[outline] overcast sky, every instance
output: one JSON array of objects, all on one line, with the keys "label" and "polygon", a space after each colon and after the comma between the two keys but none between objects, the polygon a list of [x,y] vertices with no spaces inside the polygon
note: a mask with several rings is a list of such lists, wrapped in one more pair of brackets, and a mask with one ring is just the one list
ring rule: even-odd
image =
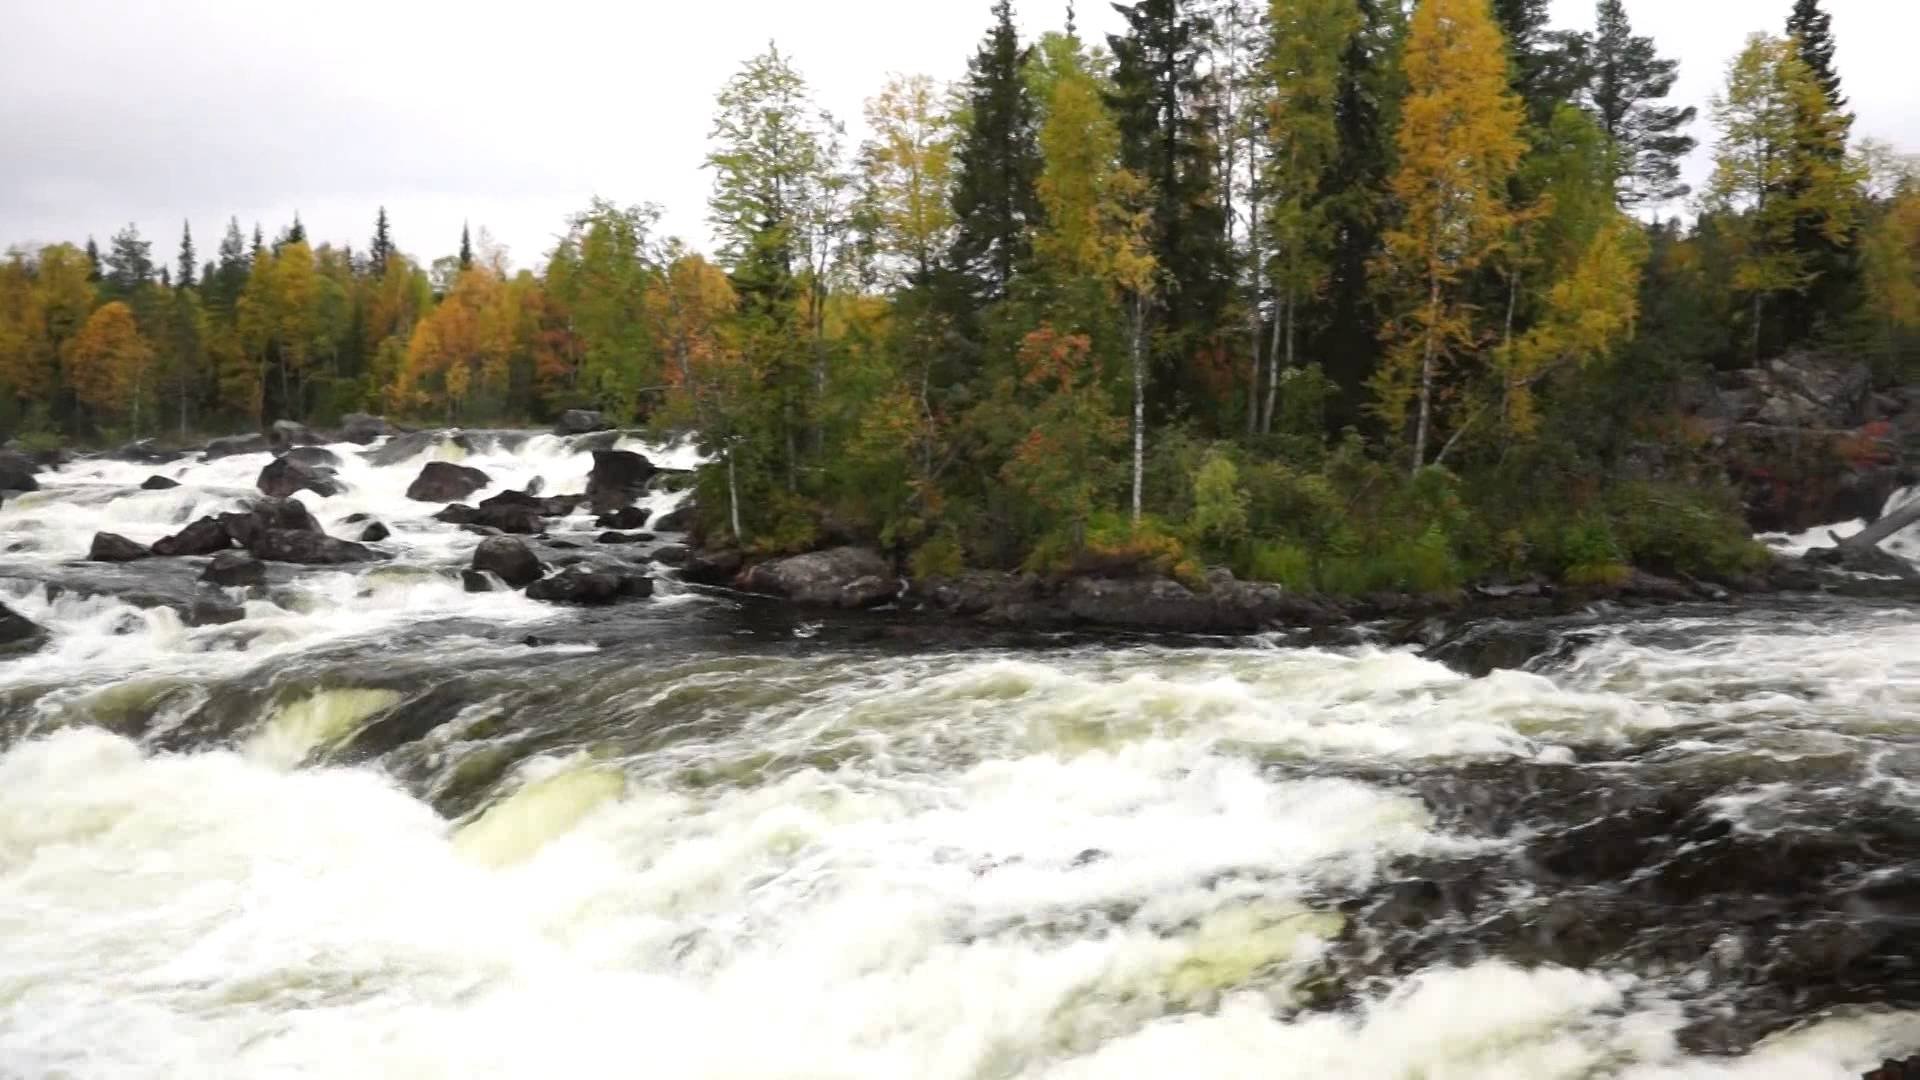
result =
[{"label": "overcast sky", "polygon": [[[597,195],[622,203],[656,201],[667,209],[667,229],[701,243],[708,178],[701,168],[713,95],[740,61],[774,39],[795,58],[825,106],[850,119],[890,71],[958,78],[988,21],[989,0],[752,0],[336,1],[261,4],[258,0],[0,0],[8,30],[0,39],[0,246],[106,237],[131,221],[170,259],[184,218],[191,221],[204,260],[230,214],[273,235],[297,210],[314,238],[365,247],[377,206],[387,206],[400,247],[425,261],[456,250],[462,221],[489,228],[519,266],[539,264],[568,215]],[[1920,151],[1920,86],[1911,51],[1920,34],[1920,0],[1828,0],[1839,44],[1839,66],[1860,120],[1856,131]],[[1704,109],[1748,31],[1780,29],[1793,0],[1626,0],[1635,27],[1683,62],[1677,99]],[[1015,0],[1028,34],[1062,25],[1067,0]],[[1562,25],[1590,27],[1592,0],[1554,0]],[[1082,30],[1107,31],[1118,21],[1105,4],[1081,2]]]}]

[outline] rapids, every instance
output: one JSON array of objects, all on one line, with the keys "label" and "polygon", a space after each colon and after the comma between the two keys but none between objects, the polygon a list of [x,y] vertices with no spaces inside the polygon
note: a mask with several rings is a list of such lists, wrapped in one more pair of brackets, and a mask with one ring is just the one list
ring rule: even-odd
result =
[{"label": "rapids", "polygon": [[[1920,617],[1907,607],[1810,599],[1618,615],[1526,669],[1470,678],[1410,651],[1286,640],[1000,639],[903,633],[904,615],[821,617],[664,581],[654,600],[585,613],[462,588],[456,572],[478,541],[401,496],[424,457],[379,467],[338,445],[346,494],[300,497],[335,536],[361,513],[393,528],[390,562],[277,576],[229,626],[187,627],[171,609],[127,604],[109,572],[76,564],[96,529],[148,542],[247,496],[266,455],[160,467],[82,461],[0,510],[0,599],[54,633],[42,654],[0,662],[0,1077],[726,1077],[1021,1078],[1192,1077],[1843,1080],[1920,1047]],[[565,439],[492,439],[466,458],[506,489],[542,476],[549,494],[581,490],[590,461]],[[688,448],[644,447],[662,464],[692,464]],[[138,491],[154,471],[183,486]]]}]

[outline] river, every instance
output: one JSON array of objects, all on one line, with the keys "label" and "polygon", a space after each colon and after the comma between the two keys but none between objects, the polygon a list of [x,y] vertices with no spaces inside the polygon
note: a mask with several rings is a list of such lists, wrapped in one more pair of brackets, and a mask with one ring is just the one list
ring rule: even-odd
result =
[{"label": "river", "polygon": [[[401,496],[423,458],[377,467],[340,445],[345,495],[303,499],[336,536],[363,513],[392,527],[388,563],[277,574],[236,623],[200,628],[81,586],[165,569],[76,567],[96,529],[147,542],[246,497],[266,455],[155,467],[97,460],[67,466],[0,511],[0,599],[54,632],[47,650],[0,666],[0,1077],[431,1077],[1290,1078],[1853,1078],[1886,1057],[1920,1052],[1920,613],[1907,607],[1809,599],[1624,615],[1589,626],[1531,669],[1470,678],[1406,650],[1245,641],[950,638],[902,632],[886,615],[826,618],[662,581],[654,599],[586,613],[463,588],[457,574],[478,541]],[[546,436],[429,449],[486,470],[500,491],[541,476],[549,493],[581,490],[590,461],[564,440]],[[649,447],[656,460],[690,463],[685,447]],[[138,490],[157,471],[182,487]]]}]

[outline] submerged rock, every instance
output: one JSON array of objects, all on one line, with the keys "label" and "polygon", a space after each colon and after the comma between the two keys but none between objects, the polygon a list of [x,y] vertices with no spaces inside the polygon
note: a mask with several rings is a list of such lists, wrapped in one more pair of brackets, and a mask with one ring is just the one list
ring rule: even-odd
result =
[{"label": "submerged rock", "polygon": [[515,538],[502,536],[485,538],[476,550],[472,563],[472,570],[492,573],[512,588],[522,588],[537,582],[544,573],[541,563],[525,543]]},{"label": "submerged rock", "polygon": [[595,522],[596,527],[603,529],[618,530],[635,530],[645,527],[651,515],[649,510],[637,507],[626,507],[610,513],[600,515]]},{"label": "submerged rock", "polygon": [[153,475],[141,484],[141,489],[148,491],[170,490],[180,486],[179,482],[163,476]]},{"label": "submerged rock", "polygon": [[569,567],[528,587],[527,596],[532,599],[556,603],[587,606],[607,605],[627,598],[644,598],[653,595],[653,581],[636,569],[584,563]]},{"label": "submerged rock", "polygon": [[692,552],[687,546],[678,544],[669,544],[658,548],[652,553],[654,560],[659,563],[671,567],[684,567],[692,557]]},{"label": "submerged rock", "polygon": [[257,487],[265,495],[276,498],[287,498],[301,490],[311,491],[323,497],[331,497],[340,493],[343,487],[334,479],[331,469],[308,465],[287,456],[274,460],[263,468],[257,480]]},{"label": "submerged rock", "polygon": [[461,573],[464,590],[468,593],[484,593],[500,591],[501,580],[491,574],[484,571],[465,569]]},{"label": "submerged rock", "polygon": [[596,539],[597,543],[605,545],[629,545],[650,542],[656,538],[653,534],[644,532],[632,533],[623,533],[615,531],[611,531],[600,534]]},{"label": "submerged rock", "polygon": [[269,452],[272,448],[272,443],[266,436],[257,434],[247,434],[218,438],[209,442],[203,452],[203,460],[209,462],[232,456]]},{"label": "submerged rock", "polygon": [[268,529],[261,532],[248,547],[258,559],[308,565],[333,565],[374,561],[377,557],[372,551],[359,544],[330,537],[320,533],[279,529]]},{"label": "submerged rock", "polygon": [[482,470],[447,462],[433,461],[425,464],[420,473],[406,491],[406,497],[414,501],[456,503],[490,485],[492,479]]},{"label": "submerged rock", "polygon": [[583,435],[605,430],[609,427],[602,413],[594,410],[571,409],[562,413],[556,422],[553,431],[554,435],[565,436]]},{"label": "submerged rock", "polygon": [[228,549],[234,541],[224,518],[237,515],[223,515],[222,519],[202,518],[192,523],[178,533],[159,540],[152,547],[152,553],[163,557],[208,555]]},{"label": "submerged rock", "polygon": [[246,587],[262,585],[266,582],[266,568],[263,562],[244,552],[229,551],[216,554],[202,573],[200,580],[220,587]]},{"label": "submerged rock", "polygon": [[654,531],[661,532],[686,533],[692,529],[697,519],[697,508],[690,498],[672,511],[661,516],[653,524]]},{"label": "submerged rock", "polygon": [[630,505],[646,491],[647,483],[657,470],[647,458],[631,451],[613,450],[595,450],[593,454],[595,464],[589,477],[586,495],[588,503],[596,514],[608,514]]},{"label": "submerged rock", "polygon": [[186,452],[162,448],[155,439],[141,439],[124,445],[106,455],[109,459],[144,464],[167,464],[186,456]]},{"label": "submerged rock", "polygon": [[118,534],[99,532],[93,536],[88,557],[89,561],[102,562],[132,562],[152,557],[154,552],[147,547]]},{"label": "submerged rock", "polygon": [[6,657],[23,655],[39,651],[46,645],[51,636],[46,630],[4,604],[0,602],[0,656]]},{"label": "submerged rock", "polygon": [[0,491],[32,492],[40,489],[34,475],[40,470],[38,464],[29,456],[16,450],[0,451]]},{"label": "submerged rock", "polygon": [[854,610],[874,606],[893,600],[900,592],[900,583],[891,563],[873,550],[854,547],[843,547],[763,562],[749,569],[741,582],[749,590],[785,597],[804,604]]},{"label": "submerged rock", "polygon": [[[362,456],[375,466],[391,466],[435,449],[441,442],[444,433],[428,431],[393,435],[385,444],[374,449],[363,452]],[[449,443],[464,450],[471,450],[471,444],[463,435],[454,435],[446,437]]]},{"label": "submerged rock", "polygon": [[373,543],[387,540],[391,535],[389,528],[381,522],[375,521],[366,526],[358,539],[363,543]]}]

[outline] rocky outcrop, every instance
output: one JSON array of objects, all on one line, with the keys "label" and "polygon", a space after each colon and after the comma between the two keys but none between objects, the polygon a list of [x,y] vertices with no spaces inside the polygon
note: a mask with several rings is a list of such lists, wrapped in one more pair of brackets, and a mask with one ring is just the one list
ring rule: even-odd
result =
[{"label": "rocky outcrop", "polygon": [[210,462],[232,456],[269,452],[272,448],[272,443],[265,435],[247,434],[218,438],[209,442],[203,452],[203,460]]},{"label": "rocky outcrop", "polygon": [[891,562],[872,550],[853,546],[764,561],[748,569],[739,582],[743,588],[786,598],[806,605],[846,609],[870,608],[890,601],[900,593],[900,582]]},{"label": "rocky outcrop", "polygon": [[228,549],[235,542],[224,520],[209,517],[197,520],[176,534],[161,539],[152,546],[152,554],[163,557],[208,555]]},{"label": "rocky outcrop", "polygon": [[288,450],[280,455],[281,459],[318,469],[335,469],[341,464],[340,460],[336,454],[322,446],[299,446]]},{"label": "rocky outcrop", "polygon": [[399,433],[385,418],[363,413],[349,413],[342,417],[338,433],[341,441],[367,446],[381,438]]},{"label": "rocky outcrop", "polygon": [[248,503],[246,509],[240,512],[219,515],[218,521],[232,542],[242,547],[250,547],[259,534],[268,530],[279,530],[318,533],[322,531],[317,521],[303,503],[293,499],[257,499]]},{"label": "rocky outcrop", "polygon": [[274,449],[283,450],[295,447],[319,445],[324,441],[306,425],[290,420],[282,419],[274,422],[269,429],[267,435]]},{"label": "rocky outcrop", "polygon": [[616,530],[635,530],[645,527],[650,517],[650,510],[638,507],[626,507],[610,513],[600,515],[595,522],[596,528]]},{"label": "rocky outcrop", "polygon": [[529,586],[526,591],[528,598],[553,603],[583,606],[603,606],[624,599],[637,599],[649,597],[653,594],[653,580],[635,568],[588,563],[581,563],[564,569]]},{"label": "rocky outcrop", "polygon": [[472,562],[472,570],[493,574],[512,588],[521,588],[531,585],[543,576],[544,570],[539,560],[524,542],[514,538],[502,536],[485,538],[476,550]]},{"label": "rocky outcrop", "polygon": [[152,557],[154,553],[150,548],[115,533],[97,532],[92,539],[88,557],[89,561],[118,563],[138,561]]},{"label": "rocky outcrop", "polygon": [[630,533],[623,533],[615,531],[609,531],[598,535],[595,542],[604,545],[631,545],[650,542],[656,538],[653,534],[644,532]]},{"label": "rocky outcrop", "polygon": [[200,580],[221,587],[247,587],[263,585],[266,580],[266,568],[263,562],[244,552],[226,551],[214,556],[202,573]]},{"label": "rocky outcrop", "polygon": [[629,506],[646,491],[647,483],[657,470],[647,458],[631,451],[611,450],[593,451],[594,464],[587,486],[587,501],[594,513],[604,515]]},{"label": "rocky outcrop", "polygon": [[163,476],[155,475],[150,477],[141,484],[141,489],[147,491],[170,490],[180,486],[178,482]]},{"label": "rocky outcrop", "polygon": [[257,486],[262,493],[272,498],[287,498],[302,490],[311,491],[324,498],[339,494],[343,487],[334,479],[331,469],[306,465],[288,456],[275,459],[264,467],[258,477]]},{"label": "rocky outcrop", "polygon": [[360,544],[327,536],[321,533],[280,529],[269,529],[260,533],[248,547],[254,556],[265,561],[292,563],[307,565],[338,565],[374,561],[377,557],[372,551]]},{"label": "rocky outcrop", "polygon": [[492,479],[482,470],[446,462],[434,461],[426,463],[406,492],[406,497],[412,500],[426,502],[457,503],[490,485]]},{"label": "rocky outcrop", "polygon": [[0,452],[0,491],[26,492],[37,491],[39,486],[35,477],[39,469],[37,463],[25,453],[9,450]]},{"label": "rocky outcrop", "polygon": [[51,638],[46,630],[4,604],[0,602],[0,657],[14,657],[36,652],[43,648]]},{"label": "rocky outcrop", "polygon": [[574,409],[563,412],[556,422],[553,431],[556,436],[577,436],[607,430],[609,426],[600,412],[592,410]]}]

